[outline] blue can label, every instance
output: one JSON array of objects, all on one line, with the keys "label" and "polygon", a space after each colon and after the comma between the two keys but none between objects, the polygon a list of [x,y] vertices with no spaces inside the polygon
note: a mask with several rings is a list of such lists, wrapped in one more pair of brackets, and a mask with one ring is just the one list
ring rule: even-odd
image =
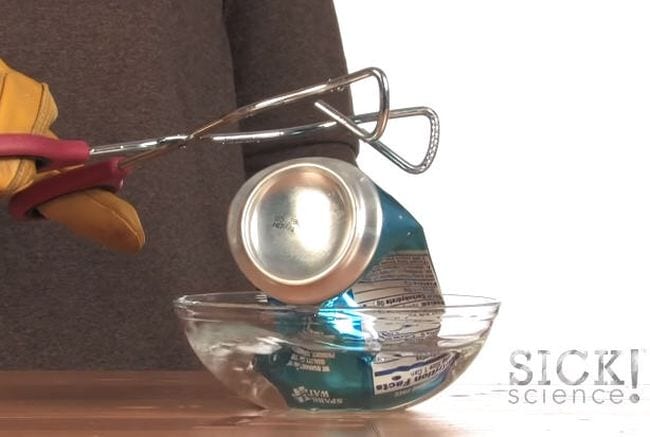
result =
[{"label": "blue can label", "polygon": [[344,402],[343,398],[331,396],[328,390],[324,389],[319,389],[307,388],[303,386],[300,386],[293,389],[291,396],[300,406],[310,404],[315,407],[332,406],[339,407],[343,406]]},{"label": "blue can label", "polygon": [[436,291],[438,286],[430,259],[429,253],[425,250],[403,250],[386,255],[376,264],[355,284],[350,288],[354,293],[356,301],[362,306],[383,307],[401,307],[428,306],[441,303],[441,299]]},{"label": "blue can label", "polygon": [[296,347],[269,356],[259,357],[258,368],[268,380],[273,383],[290,407],[308,409],[381,409],[398,407],[425,396],[433,391],[445,382],[458,357],[457,353],[449,352],[438,355],[429,354],[400,357],[388,354],[371,355],[366,352],[339,352],[310,350]]},{"label": "blue can label", "polygon": [[412,357],[400,357],[393,355],[383,359],[376,356],[371,365],[373,373],[374,394],[378,396],[391,393],[398,395],[405,395],[422,386],[438,385],[443,381],[456,359],[456,354],[448,353],[437,357],[428,356]]},{"label": "blue can label", "polygon": [[391,196],[377,187],[382,207],[383,221],[380,240],[372,261],[362,276],[352,285],[351,289],[355,296],[355,300],[362,306],[411,307],[438,305],[443,303],[438,282],[431,260],[423,229],[414,217]]}]

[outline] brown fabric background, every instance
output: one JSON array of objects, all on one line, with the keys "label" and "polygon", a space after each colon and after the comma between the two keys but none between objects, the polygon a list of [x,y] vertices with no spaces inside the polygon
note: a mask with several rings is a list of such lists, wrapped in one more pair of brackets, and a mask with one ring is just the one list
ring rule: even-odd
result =
[{"label": "brown fabric background", "polygon": [[[70,236],[65,230],[47,222],[15,223],[1,207],[0,215],[0,368],[109,369],[185,368],[198,366],[172,313],[172,298],[188,293],[251,289],[231,259],[224,232],[228,203],[247,175],[275,162],[294,157],[324,155],[354,161],[358,146],[347,136],[340,133],[316,140],[248,147],[202,144],[146,164],[129,178],[122,195],[137,206],[149,238],[144,250],[136,256],[117,255]],[[1,0],[0,5],[0,55],[10,66],[50,85],[61,113],[53,129],[63,138],[82,138],[98,144],[184,132],[243,104],[342,74],[346,69],[333,5],[327,0],[262,1],[176,0],[56,0]],[[321,120],[317,112],[306,103],[244,122],[246,128],[263,129]],[[349,94],[338,94],[327,100],[350,113]]]}]

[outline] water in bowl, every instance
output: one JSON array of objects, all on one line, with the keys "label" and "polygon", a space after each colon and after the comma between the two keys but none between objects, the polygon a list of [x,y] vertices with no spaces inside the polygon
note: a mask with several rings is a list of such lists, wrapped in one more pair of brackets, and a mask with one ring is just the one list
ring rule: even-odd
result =
[{"label": "water in bowl", "polygon": [[434,336],[418,339],[416,335],[390,342],[383,338],[367,338],[362,341],[343,341],[339,337],[312,330],[278,333],[275,324],[271,329],[233,320],[212,321],[198,320],[188,321],[185,326],[187,336],[194,351],[205,366],[228,388],[238,395],[268,409],[298,408],[303,409],[371,410],[403,408],[426,399],[441,391],[462,374],[479,352],[490,329],[462,333],[446,332],[454,329],[457,319],[445,324],[444,320]]}]

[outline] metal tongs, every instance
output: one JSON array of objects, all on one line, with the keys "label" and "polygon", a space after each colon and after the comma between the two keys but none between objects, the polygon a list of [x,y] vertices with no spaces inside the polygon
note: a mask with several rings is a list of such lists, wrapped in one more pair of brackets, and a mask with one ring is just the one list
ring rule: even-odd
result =
[{"label": "metal tongs", "polygon": [[[92,147],[82,140],[63,140],[28,134],[0,134],[0,157],[30,157],[34,159],[40,172],[62,169],[73,166],[79,166],[35,183],[12,197],[9,204],[10,213],[17,219],[39,217],[35,210],[38,206],[62,195],[94,188],[102,188],[117,192],[122,188],[125,178],[134,168],[148,160],[188,146],[198,140],[209,140],[218,144],[235,144],[258,143],[316,134],[323,131],[340,127],[348,130],[358,139],[372,146],[404,171],[414,174],[422,173],[430,167],[437,151],[439,135],[439,121],[436,113],[428,107],[415,107],[390,110],[388,82],[384,72],[377,68],[368,68],[359,71],[244,106],[200,127],[189,134],[181,134],[137,141],[110,144]],[[313,105],[331,120],[311,124],[280,129],[235,133],[213,133],[218,129],[262,112],[312,97],[340,91],[366,78],[375,78],[379,89],[379,110],[374,113],[346,116],[322,100],[317,100]],[[427,150],[423,160],[418,164],[411,164],[380,140],[390,119],[416,117],[426,117],[430,126]],[[366,131],[359,125],[375,121],[373,131]],[[103,158],[95,162],[87,163],[94,158]]]}]

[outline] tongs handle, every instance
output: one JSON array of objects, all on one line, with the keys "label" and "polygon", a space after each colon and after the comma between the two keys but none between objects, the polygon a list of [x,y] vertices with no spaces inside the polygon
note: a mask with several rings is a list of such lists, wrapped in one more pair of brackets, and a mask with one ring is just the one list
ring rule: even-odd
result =
[{"label": "tongs handle", "polygon": [[412,108],[403,108],[390,111],[390,118],[408,118],[418,116],[426,118],[429,123],[429,138],[425,155],[421,162],[417,164],[413,164],[405,159],[385,144],[379,140],[365,141],[385,156],[392,162],[406,172],[413,174],[419,174],[424,172],[429,169],[434,160],[437,152],[439,141],[439,133],[440,129],[438,116],[434,110],[428,107],[414,107]]},{"label": "tongs handle", "polygon": [[15,194],[10,200],[9,205],[10,214],[15,218],[21,220],[41,217],[36,210],[38,206],[64,195],[93,188],[104,188],[116,193],[121,189],[125,178],[131,171],[127,168],[123,168],[120,164],[121,158],[111,158],[106,160],[76,168],[44,179]]},{"label": "tongs handle", "polygon": [[321,96],[328,93],[339,91],[355,83],[368,78],[375,78],[379,91],[379,107],[376,118],[376,124],[372,132],[368,132],[356,125],[338,111],[321,100],[314,103],[320,110],[332,118],[344,119],[341,123],[363,141],[371,141],[379,139],[382,135],[388,121],[389,113],[389,96],[388,83],[384,73],[379,68],[368,68],[335,78],[322,83],[306,87],[280,95],[269,98],[238,108],[231,112],[196,129],[185,138],[171,142],[165,146],[150,150],[127,158],[123,161],[122,166],[130,166],[137,165],[143,161],[162,155],[186,145],[195,140],[210,137],[210,133],[215,130],[272,109],[287,105],[313,97]]},{"label": "tongs handle", "polygon": [[89,159],[89,147],[86,142],[79,140],[62,140],[38,135],[26,134],[0,134],[0,157],[27,157],[35,160],[39,171],[43,172],[81,164],[85,162]]}]

